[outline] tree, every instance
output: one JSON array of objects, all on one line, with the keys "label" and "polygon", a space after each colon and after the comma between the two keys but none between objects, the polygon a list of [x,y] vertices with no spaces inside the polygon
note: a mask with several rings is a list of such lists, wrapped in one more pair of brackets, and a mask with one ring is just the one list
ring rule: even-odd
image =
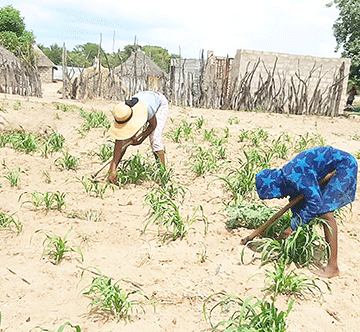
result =
[{"label": "tree", "polygon": [[337,51],[342,48],[342,57],[346,57],[351,59],[351,65],[349,79],[350,84],[360,85],[360,0],[334,0],[326,6],[328,7],[335,6],[339,9],[339,16],[333,26],[333,30],[337,45],[335,50]]},{"label": "tree", "polygon": [[33,61],[33,51],[31,45],[35,42],[35,38],[32,32],[25,30],[25,26],[24,19],[20,16],[20,12],[16,9],[11,6],[12,5],[8,5],[0,8],[0,43],[7,49],[15,54],[16,56],[25,58],[28,61]]},{"label": "tree", "polygon": [[170,65],[170,61],[171,57],[166,49],[163,48],[158,46],[153,46],[147,45],[142,47],[142,49],[145,53],[147,55],[165,72],[169,72]]},{"label": "tree", "polygon": [[19,11],[12,7],[12,5],[8,5],[1,8],[0,9],[0,30],[1,32],[6,31],[10,31],[15,33],[18,37],[22,35],[24,33],[25,29],[24,18],[21,17]]}]

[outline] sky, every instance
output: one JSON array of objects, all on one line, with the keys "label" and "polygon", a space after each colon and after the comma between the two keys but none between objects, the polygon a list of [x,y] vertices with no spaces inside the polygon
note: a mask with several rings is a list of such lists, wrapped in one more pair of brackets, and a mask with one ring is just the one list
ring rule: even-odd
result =
[{"label": "sky", "polygon": [[338,16],[338,9],[333,6],[329,8],[325,6],[331,0],[224,0],[220,1],[186,0],[177,1],[151,0],[124,1],[120,0],[13,0],[9,2],[0,0],[0,6],[11,5],[19,11],[25,22],[26,28],[34,33],[37,43],[47,47],[54,44],[61,46],[65,43],[67,50],[71,50],[76,46],[91,43],[101,44],[107,53],[124,49],[125,45],[134,44],[135,39],[140,46],[147,45],[160,46],[168,50],[170,54],[180,55],[184,58],[199,58],[202,51],[213,51],[214,55],[234,57],[238,49],[242,49],[337,58],[341,57],[341,52],[335,53],[336,43],[332,27]]}]

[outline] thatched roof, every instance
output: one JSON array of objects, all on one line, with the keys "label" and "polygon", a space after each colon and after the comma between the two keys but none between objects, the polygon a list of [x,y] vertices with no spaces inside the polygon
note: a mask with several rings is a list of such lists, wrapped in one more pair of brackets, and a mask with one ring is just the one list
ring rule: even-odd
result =
[{"label": "thatched roof", "polygon": [[115,74],[121,76],[132,76],[136,74],[136,76],[149,76],[162,77],[167,74],[157,65],[142,51],[138,51],[133,53],[132,53],[130,57],[122,64],[115,68]]},{"label": "thatched roof", "polygon": [[11,52],[1,45],[0,46],[0,59],[4,60],[2,61],[7,60],[8,62],[12,62],[21,63],[19,59]]},{"label": "thatched roof", "polygon": [[33,47],[36,55],[37,61],[37,66],[40,67],[48,67],[57,68],[53,62],[48,58],[36,44],[34,44]]}]

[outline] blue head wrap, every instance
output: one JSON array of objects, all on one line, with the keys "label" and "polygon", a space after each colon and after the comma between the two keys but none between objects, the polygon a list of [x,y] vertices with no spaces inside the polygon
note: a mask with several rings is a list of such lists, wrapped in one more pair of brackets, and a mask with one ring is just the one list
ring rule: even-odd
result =
[{"label": "blue head wrap", "polygon": [[256,186],[258,194],[261,199],[267,199],[284,197],[283,192],[283,182],[282,171],[277,169],[265,169],[256,174]]}]

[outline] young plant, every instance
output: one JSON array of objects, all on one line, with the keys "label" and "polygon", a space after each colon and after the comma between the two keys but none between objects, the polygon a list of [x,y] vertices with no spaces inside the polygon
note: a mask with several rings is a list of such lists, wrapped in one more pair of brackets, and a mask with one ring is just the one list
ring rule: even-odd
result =
[{"label": "young plant", "polygon": [[7,166],[8,172],[4,177],[9,181],[11,187],[18,187],[20,182],[20,174],[25,172],[18,167],[14,169],[9,169]]},{"label": "young plant", "polygon": [[58,152],[62,150],[64,145],[65,140],[64,136],[56,131],[53,131],[49,136],[45,138],[43,145],[41,149],[42,150],[42,154],[46,159],[50,154],[51,156],[54,152]]},{"label": "young plant", "polygon": [[107,182],[105,183],[94,181],[91,179],[86,176],[88,175],[83,175],[81,178],[77,177],[76,178],[77,181],[82,184],[87,194],[103,199],[106,191],[109,187],[113,192],[114,190],[114,186],[110,183]]},{"label": "young plant", "polygon": [[101,162],[105,162],[111,158],[113,154],[114,146],[114,145],[112,142],[111,144],[107,143],[103,143],[100,147],[99,151],[93,153],[96,155],[100,158]]},{"label": "young plant", "polygon": [[143,313],[145,313],[145,305],[151,304],[155,308],[154,303],[145,295],[139,290],[131,290],[120,288],[120,283],[125,279],[121,279],[113,283],[111,278],[101,275],[93,279],[91,284],[86,288],[90,288],[86,291],[82,293],[92,298],[90,305],[92,307],[91,312],[93,313],[106,314],[110,316],[114,316],[117,320],[131,321],[131,318],[134,312],[137,314],[140,308]]},{"label": "young plant", "polygon": [[[293,307],[294,301],[290,300],[288,307],[286,311],[280,311],[275,306],[273,297],[271,303],[259,300],[256,297],[252,296],[244,300],[237,296],[230,295],[220,292],[209,296],[205,301],[203,307],[203,311],[205,318],[210,324],[213,331],[218,331],[220,329],[225,332],[257,332],[255,331],[264,332],[286,332],[286,318]],[[225,315],[226,314],[228,318],[214,323],[212,321],[213,316],[218,317]],[[215,301],[215,304],[208,308],[209,303]]]},{"label": "young plant", "polygon": [[66,153],[63,152],[63,157],[60,157],[55,160],[55,165],[61,170],[76,170],[78,167],[79,158],[75,156],[70,155],[68,151],[64,152]]},{"label": "young plant", "polygon": [[[63,332],[66,327],[68,326],[74,329],[75,329],[76,332],[81,332],[81,329],[79,325],[74,325],[69,322],[66,322],[60,326],[56,332]],[[36,328],[43,330],[41,331],[51,332],[55,332],[55,331],[40,327],[41,326],[36,326]]]},{"label": "young plant", "polygon": [[43,251],[42,257],[49,256],[53,261],[53,265],[58,265],[64,257],[65,254],[70,252],[75,252],[79,253],[81,257],[81,261],[83,261],[83,255],[81,249],[78,245],[75,245],[74,241],[71,241],[73,245],[71,246],[69,245],[69,241],[67,238],[72,229],[71,227],[67,232],[64,237],[50,233],[47,233],[42,230],[38,230],[34,233],[42,233],[45,235],[45,239],[43,243],[44,250]]},{"label": "young plant", "polygon": [[[185,192],[185,188],[173,182],[170,182],[154,189],[145,196],[145,204],[150,205],[151,211],[149,214],[149,218],[144,229],[145,232],[150,223],[157,223],[158,227],[158,235],[162,234],[162,239],[164,243],[170,236],[174,241],[178,238],[183,239],[187,235],[190,228],[194,221],[198,218],[197,214],[199,210],[201,213],[200,219],[202,219],[205,225],[205,234],[207,233],[208,225],[206,217],[204,215],[202,206],[200,205],[196,207],[192,216],[187,215],[185,219],[183,219],[180,213],[179,206],[184,198]],[[180,202],[177,204],[178,199],[180,195]],[[162,230],[165,226],[165,231]]]},{"label": "young plant", "polygon": [[93,110],[90,112],[86,112],[82,110],[80,110],[80,116],[85,119],[85,123],[83,125],[83,130],[88,131],[92,128],[104,128],[109,129],[111,124],[106,114],[100,111]]},{"label": "young plant", "polygon": [[9,228],[10,230],[14,228],[18,234],[22,229],[23,225],[22,222],[15,220],[15,218],[11,215],[0,211],[0,228],[2,229]]},{"label": "young plant", "polygon": [[37,191],[31,192],[33,193],[25,192],[19,196],[19,202],[24,194],[25,195],[30,196],[30,199],[23,202],[22,205],[26,203],[31,203],[34,207],[38,208],[40,208],[44,207],[46,211],[47,210],[57,210],[61,212],[66,207],[65,196],[66,198],[66,193],[61,193],[60,191],[52,192],[46,192],[42,193]]},{"label": "young plant", "polygon": [[201,146],[195,146],[190,156],[190,168],[196,176],[205,176],[206,174],[218,171],[224,164],[225,162],[221,160],[224,154],[220,155],[216,153],[219,152],[212,148],[206,149]]},{"label": "young plant", "polygon": [[296,274],[294,269],[287,272],[287,267],[283,261],[278,261],[273,263],[274,269],[273,271],[267,270],[265,274],[266,278],[265,283],[265,287],[262,291],[272,292],[275,296],[279,294],[288,295],[294,295],[295,297],[304,298],[309,294],[318,297],[322,297],[323,293],[322,289],[317,285],[316,281],[320,280],[324,282],[328,290],[331,294],[331,290],[328,284],[324,281],[318,278],[311,278],[301,275]]},{"label": "young plant", "polygon": [[[261,252],[261,262],[264,264],[274,261],[282,261],[287,265],[293,262],[300,267],[304,267],[307,266],[315,260],[321,261],[325,259],[326,261],[327,254],[329,251],[329,247],[324,238],[319,235],[316,230],[316,226],[320,223],[317,218],[310,223],[297,228],[297,230],[292,233],[291,236],[284,240],[279,240],[268,238],[256,239],[248,243],[247,246],[255,245],[258,252]],[[246,246],[244,246],[242,254],[242,258],[244,253]]]}]

